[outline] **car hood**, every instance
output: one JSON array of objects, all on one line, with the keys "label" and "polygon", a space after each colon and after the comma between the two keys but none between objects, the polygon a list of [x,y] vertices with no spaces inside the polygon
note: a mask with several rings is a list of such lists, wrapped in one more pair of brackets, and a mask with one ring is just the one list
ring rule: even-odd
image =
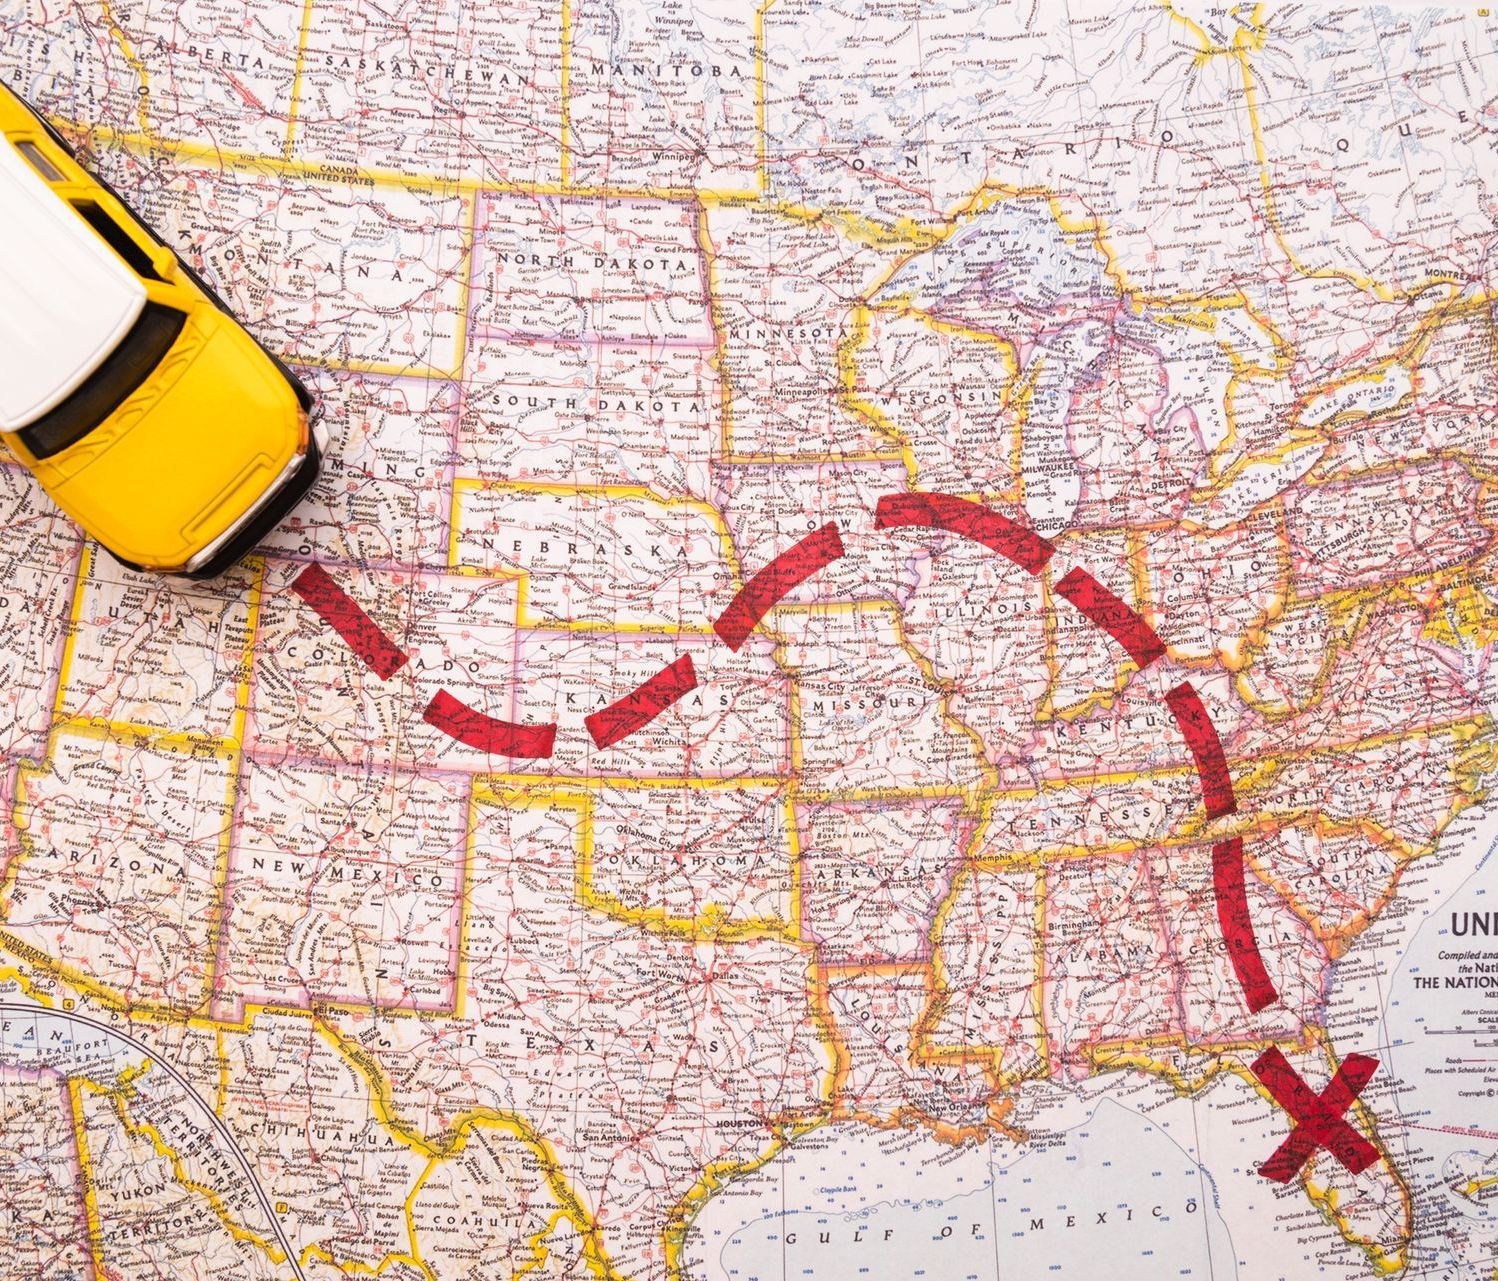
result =
[{"label": "car hood", "polygon": [[178,569],[250,510],[303,446],[304,430],[294,392],[249,337],[232,324],[196,319],[147,385],[94,434],[76,447],[80,458],[59,457],[66,479],[50,487],[60,505],[119,557],[147,568]]}]

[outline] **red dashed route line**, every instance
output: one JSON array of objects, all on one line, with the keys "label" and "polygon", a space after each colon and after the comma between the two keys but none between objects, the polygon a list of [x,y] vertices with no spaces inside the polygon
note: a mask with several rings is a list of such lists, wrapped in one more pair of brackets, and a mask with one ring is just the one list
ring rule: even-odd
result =
[{"label": "red dashed route line", "polygon": [[696,675],[690,655],[682,655],[624,697],[586,717],[584,723],[596,745],[601,748],[610,747],[647,725],[659,714],[697,686]]},{"label": "red dashed route line", "polygon": [[[1356,1173],[1377,1158],[1377,1150],[1341,1117],[1377,1067],[1377,1061],[1351,1055],[1323,1094],[1315,1096],[1278,1052],[1271,1049],[1251,1068],[1298,1126],[1260,1170],[1267,1178],[1285,1182],[1322,1146]],[[934,529],[970,539],[1037,576],[1056,550],[1048,540],[979,503],[940,493],[908,493],[881,496],[874,512],[876,529]],[[837,524],[830,521],[779,554],[742,587],[712,627],[729,649],[737,652],[766,614],[807,579],[845,554]],[[1213,889],[1218,921],[1233,969],[1251,1011],[1257,1013],[1279,999],[1257,943],[1247,898],[1242,840],[1235,837],[1212,846]],[[293,589],[384,680],[407,663],[407,657],[321,567],[312,564],[292,584]],[[527,725],[496,719],[467,706],[444,690],[431,699],[423,719],[462,743],[493,754],[538,759],[552,756],[557,724]],[[596,746],[610,748],[637,732],[698,685],[691,657],[684,654],[621,698],[583,719]],[[1188,681],[1167,692],[1166,702],[1192,754],[1208,819],[1235,814],[1236,799],[1220,738],[1200,697]],[[1056,591],[1119,644],[1141,670],[1165,656],[1165,646],[1153,629],[1128,605],[1081,568],[1074,568],[1057,583]]]},{"label": "red dashed route line", "polygon": [[1213,887],[1217,915],[1230,960],[1251,1011],[1256,1014],[1277,1000],[1277,992],[1267,972],[1256,941],[1246,892],[1244,854],[1241,838],[1236,837],[1214,844],[1212,852]]},{"label": "red dashed route line", "polygon": [[1165,655],[1165,647],[1153,629],[1121,599],[1104,587],[1090,573],[1075,567],[1057,585],[1057,591],[1070,602],[1093,623],[1101,628],[1123,647],[1141,670]]},{"label": "red dashed route line", "polygon": [[984,545],[1032,574],[1038,574],[1055,552],[1050,541],[980,504],[941,493],[907,493],[882,496],[877,502],[875,524],[878,529],[918,527],[939,529],[959,535]]},{"label": "red dashed route line", "polygon": [[512,757],[538,759],[551,757],[557,727],[555,723],[543,725],[526,725],[491,717],[468,706],[442,689],[431,700],[423,714],[423,720],[461,742],[482,751]]},{"label": "red dashed route line", "polygon": [[292,584],[292,588],[317,614],[321,619],[344,639],[355,653],[383,679],[390,679],[409,659],[367,614],[320,566],[314,564],[307,567]]},{"label": "red dashed route line", "polygon": [[718,637],[733,651],[738,651],[754,628],[771,608],[813,574],[844,555],[844,549],[836,523],[829,522],[775,557],[743,586],[713,625]]},{"label": "red dashed route line", "polygon": [[1219,736],[1194,687],[1188,682],[1182,682],[1167,693],[1166,702],[1183,735],[1192,754],[1201,785],[1207,817],[1213,819],[1234,814],[1237,808],[1232,782]]},{"label": "red dashed route line", "polygon": [[[387,681],[410,660],[387,634],[318,564],[308,565],[290,586],[328,626],[335,630],[376,674]],[[456,740],[483,751],[521,758],[550,758],[557,725],[530,726],[497,719],[472,709],[444,690],[434,696],[423,713],[423,719]]]}]

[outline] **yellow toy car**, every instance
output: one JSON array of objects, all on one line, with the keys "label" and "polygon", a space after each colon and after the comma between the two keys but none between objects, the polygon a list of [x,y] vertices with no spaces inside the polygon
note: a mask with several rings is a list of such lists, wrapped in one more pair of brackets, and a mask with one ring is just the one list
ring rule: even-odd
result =
[{"label": "yellow toy car", "polygon": [[113,555],[130,568],[209,577],[221,572],[262,539],[303,495],[317,474],[324,440],[309,422],[315,403],[301,382],[237,323],[196,273],[138,221],[105,183],[80,166],[61,137],[10,90],[0,84],[0,390],[0,436],[58,505]]}]

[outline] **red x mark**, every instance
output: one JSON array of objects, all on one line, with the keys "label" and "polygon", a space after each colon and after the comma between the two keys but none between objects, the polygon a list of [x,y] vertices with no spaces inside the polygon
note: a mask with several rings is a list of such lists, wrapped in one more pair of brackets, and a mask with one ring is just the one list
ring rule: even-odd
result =
[{"label": "red x mark", "polygon": [[1354,1174],[1362,1171],[1379,1159],[1377,1148],[1341,1117],[1380,1065],[1376,1059],[1355,1053],[1348,1056],[1320,1096],[1310,1089],[1277,1048],[1270,1047],[1252,1064],[1252,1071],[1298,1124],[1258,1171],[1273,1182],[1287,1183],[1319,1147],[1325,1147]]}]

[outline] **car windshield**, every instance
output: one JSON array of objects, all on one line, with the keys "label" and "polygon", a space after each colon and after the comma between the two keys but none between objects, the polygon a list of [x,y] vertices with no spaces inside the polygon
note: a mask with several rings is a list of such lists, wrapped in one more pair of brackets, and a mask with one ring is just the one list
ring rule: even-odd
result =
[{"label": "car windshield", "polygon": [[45,460],[83,439],[137,390],[173,346],[185,323],[185,313],[159,304],[147,303],[137,320],[119,344],[85,382],[50,411],[17,432],[17,436],[35,458]]}]

